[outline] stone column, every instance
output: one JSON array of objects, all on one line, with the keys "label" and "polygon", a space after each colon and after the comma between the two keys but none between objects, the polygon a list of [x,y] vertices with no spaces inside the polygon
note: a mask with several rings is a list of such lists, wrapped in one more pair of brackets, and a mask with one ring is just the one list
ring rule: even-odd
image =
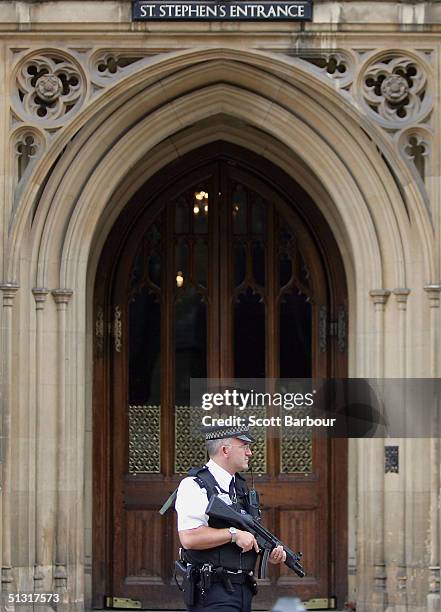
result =
[{"label": "stone column", "polygon": [[44,423],[42,418],[44,397],[43,390],[43,372],[44,352],[43,348],[44,310],[46,300],[49,290],[45,288],[33,288],[32,292],[34,296],[36,308],[36,387],[35,410],[35,434],[36,438],[35,445],[36,450],[35,465],[35,550],[34,573],[34,590],[37,592],[45,589],[45,576],[44,569],[46,562],[44,551],[44,523],[43,508],[45,504],[44,493],[41,489],[44,477],[45,467],[43,449],[43,445],[47,444],[47,438],[45,434]]},{"label": "stone column", "polygon": [[[427,599],[427,612],[437,612],[441,611],[440,590],[440,514],[440,440],[435,434],[430,441],[430,463],[431,469],[430,506],[430,550],[429,581]],[[440,340],[439,331],[440,297],[441,285],[428,285],[424,287],[429,299],[430,311],[430,376],[435,379],[438,375],[438,344]],[[435,408],[433,428],[436,433],[440,425],[437,407]]]},{"label": "stone column", "polygon": [[[370,611],[375,612],[383,612],[387,604],[387,594],[384,547],[384,439],[370,439],[366,458],[367,464],[369,485],[370,489],[368,499],[368,514],[369,534],[372,544],[370,561],[373,567],[373,579]],[[375,313],[375,345],[373,374],[378,378],[384,377],[384,355],[385,347],[384,338],[385,324],[384,320],[385,307],[391,292],[383,289],[371,290],[370,295],[374,305]]]},{"label": "stone column", "polygon": [[407,337],[406,328],[406,321],[407,301],[410,293],[410,289],[404,288],[398,288],[393,290],[396,299],[398,310],[398,340],[399,362],[398,366],[399,370],[399,376],[405,378],[407,370],[407,366],[406,362],[407,358],[406,341]]},{"label": "stone column", "polygon": [[[407,579],[406,546],[405,538],[406,530],[406,494],[405,479],[400,476],[401,484],[397,484],[400,490],[396,491],[397,497],[392,498],[396,505],[396,512],[395,516],[398,524],[395,525],[395,531],[397,542],[396,548],[397,552],[396,558],[397,566],[395,601],[394,612],[405,612],[407,608]],[[406,378],[407,370],[407,339],[406,322],[407,302],[410,290],[406,288],[398,288],[392,291],[395,296],[398,310],[398,355],[397,374],[399,378]],[[397,442],[400,453],[400,470],[401,474],[405,473],[405,439]],[[403,398],[403,405],[405,405],[406,398]]]},{"label": "stone column", "polygon": [[3,387],[1,447],[0,449],[1,471],[2,478],[0,483],[2,492],[0,514],[2,519],[1,542],[0,546],[1,556],[1,571],[2,593],[13,592],[12,551],[11,534],[12,530],[11,517],[11,418],[12,392],[12,356],[13,350],[12,331],[13,303],[20,285],[13,283],[2,283],[0,287],[3,294],[3,318],[2,341],[2,375]]},{"label": "stone column", "polygon": [[54,582],[56,591],[60,594],[60,600],[64,601],[67,597],[67,580],[69,512],[69,482],[68,473],[70,456],[67,437],[66,408],[66,314],[67,306],[73,293],[71,289],[58,289],[51,292],[57,307],[57,328],[58,338],[57,355],[58,375],[57,386],[58,390],[57,399],[57,433],[56,437],[57,459],[57,488],[56,511],[56,537]]}]

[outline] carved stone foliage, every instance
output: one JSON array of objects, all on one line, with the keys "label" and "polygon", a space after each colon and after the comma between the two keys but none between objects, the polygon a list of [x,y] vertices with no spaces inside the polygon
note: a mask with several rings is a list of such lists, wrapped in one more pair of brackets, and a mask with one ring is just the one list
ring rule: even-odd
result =
[{"label": "carved stone foliage", "polygon": [[37,121],[47,126],[57,126],[61,124],[76,112],[82,104],[86,95],[86,78],[80,64],[74,57],[58,51],[43,51],[26,57],[19,62],[15,70],[16,90],[14,98],[14,110],[19,119]]},{"label": "carved stone foliage", "polygon": [[397,130],[406,125],[424,120],[431,109],[431,97],[428,82],[427,72],[423,64],[412,57],[389,55],[368,63],[361,72],[359,93],[363,104],[371,116],[384,127],[391,130]]}]

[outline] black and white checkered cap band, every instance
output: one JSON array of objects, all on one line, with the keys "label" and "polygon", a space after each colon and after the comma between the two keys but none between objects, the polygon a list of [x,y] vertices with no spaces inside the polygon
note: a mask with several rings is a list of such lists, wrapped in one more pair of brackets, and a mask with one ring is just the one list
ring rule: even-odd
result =
[{"label": "black and white checkered cap band", "polygon": [[244,427],[240,428],[236,427],[219,427],[217,428],[210,428],[210,430],[205,429],[205,438],[208,442],[208,440],[222,439],[226,438],[235,437],[242,439],[249,442],[254,442],[254,440],[250,434],[250,431],[248,427]]}]

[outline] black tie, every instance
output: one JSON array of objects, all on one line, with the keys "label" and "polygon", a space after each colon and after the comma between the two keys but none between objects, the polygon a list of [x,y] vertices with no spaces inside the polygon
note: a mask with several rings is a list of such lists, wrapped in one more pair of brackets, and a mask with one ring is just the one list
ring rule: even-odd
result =
[{"label": "black tie", "polygon": [[234,482],[234,477],[233,477],[230,482],[229,489],[229,494],[230,498],[233,503],[236,503],[237,499],[236,494]]}]

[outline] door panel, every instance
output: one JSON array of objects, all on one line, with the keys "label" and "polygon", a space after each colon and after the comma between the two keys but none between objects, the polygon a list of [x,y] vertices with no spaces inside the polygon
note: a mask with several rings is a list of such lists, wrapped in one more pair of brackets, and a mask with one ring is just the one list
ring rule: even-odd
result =
[{"label": "door panel", "polygon": [[[332,373],[330,353],[319,349],[321,311],[331,307],[332,297],[321,254],[312,232],[290,201],[264,179],[227,156],[198,164],[194,170],[158,184],[157,195],[149,202],[148,211],[121,236],[112,279],[96,291],[97,300],[109,300],[106,310],[112,332],[106,350],[96,351],[95,390],[106,388],[99,402],[107,407],[107,446],[100,438],[101,461],[108,462],[107,500],[109,521],[103,529],[106,513],[101,504],[96,528],[105,534],[106,543],[96,547],[108,566],[95,581],[95,604],[99,606],[99,593],[141,600],[145,608],[174,609],[184,607],[171,575],[178,544],[174,512],[162,517],[156,512],[190,466],[205,462],[204,440],[191,438],[190,377],[326,377]],[[283,431],[278,439],[260,433],[253,462],[263,505],[266,525],[293,548],[304,550],[308,575],[302,581],[285,568],[271,568],[270,578],[262,584],[256,607],[268,608],[277,596],[295,594],[303,598],[334,595],[332,557],[332,449],[329,440],[312,440]],[[96,474],[106,475],[97,467]]]}]

